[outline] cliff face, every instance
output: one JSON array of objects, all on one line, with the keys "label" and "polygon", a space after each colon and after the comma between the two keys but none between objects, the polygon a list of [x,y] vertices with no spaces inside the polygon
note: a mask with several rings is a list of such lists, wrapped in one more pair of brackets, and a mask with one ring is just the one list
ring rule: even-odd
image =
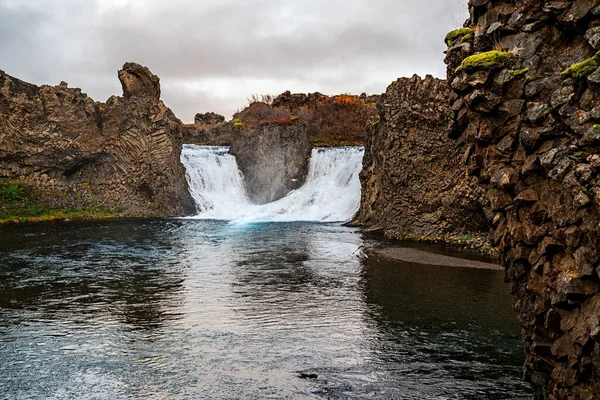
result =
[{"label": "cliff face", "polygon": [[469,7],[471,16],[462,30],[449,34],[447,59],[453,115],[452,138],[456,139],[470,174],[478,179],[492,207],[493,242],[500,248],[501,258],[516,299],[515,306],[523,331],[526,358],[525,373],[538,388],[539,398],[562,399],[594,399],[600,397],[600,281],[598,274],[600,239],[600,124],[600,60],[596,53],[600,48],[600,2],[596,0],[559,1],[512,1],[470,0]]},{"label": "cliff face", "polygon": [[308,170],[308,162],[311,152],[311,146],[308,141],[305,120],[287,118],[278,120],[252,127],[238,127],[234,132],[230,149],[230,153],[236,157],[237,163],[244,176],[248,196],[255,204],[265,204],[283,197],[292,190],[299,188],[305,181]]},{"label": "cliff face", "polygon": [[39,87],[23,82],[0,71],[0,177],[20,181],[41,191],[49,202],[59,207],[72,207],[103,206],[122,210],[124,216],[165,216],[184,215],[196,210],[187,188],[184,169],[179,160],[182,144],[181,123],[160,100],[159,79],[146,68],[129,62],[118,74],[123,88],[123,97],[112,96],[105,104],[95,102],[78,89],[68,88],[66,82],[55,87],[45,86]]},{"label": "cliff face", "polygon": [[464,172],[464,167],[457,155],[454,142],[447,138],[447,130],[451,115],[448,103],[449,90],[445,81],[428,76],[423,80],[416,75],[411,78],[402,78],[392,83],[378,101],[379,121],[371,126],[368,132],[361,176],[362,192],[360,213],[355,223],[382,230],[388,238],[456,241],[468,238],[486,237],[488,228],[482,205],[483,197]]}]

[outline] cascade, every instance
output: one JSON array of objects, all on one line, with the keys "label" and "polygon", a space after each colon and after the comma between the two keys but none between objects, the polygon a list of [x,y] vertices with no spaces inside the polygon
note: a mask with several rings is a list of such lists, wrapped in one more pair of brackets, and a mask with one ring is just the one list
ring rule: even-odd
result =
[{"label": "cascade", "polygon": [[237,166],[235,158],[229,154],[227,147],[184,145],[181,160],[186,169],[186,175],[191,193],[199,210],[198,214],[191,218],[226,220],[240,222],[317,221],[324,222],[344,222],[350,220],[358,210],[360,203],[360,184],[359,177],[364,149],[360,147],[316,148],[312,151],[306,183],[300,188],[291,192],[283,198],[268,204],[258,205],[251,203],[245,193],[243,177]]}]

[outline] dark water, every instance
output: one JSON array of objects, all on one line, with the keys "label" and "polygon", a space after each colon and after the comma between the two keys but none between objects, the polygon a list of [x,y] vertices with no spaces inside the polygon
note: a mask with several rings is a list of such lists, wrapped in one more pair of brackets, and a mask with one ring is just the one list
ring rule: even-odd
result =
[{"label": "dark water", "polygon": [[[530,387],[520,380],[523,351],[502,272],[360,260],[358,249],[365,241],[355,229],[325,224],[259,224],[239,226],[213,221],[157,220],[153,221],[119,221],[0,227],[0,399],[287,399],[530,399]],[[300,378],[301,372],[318,374],[315,379]]]}]

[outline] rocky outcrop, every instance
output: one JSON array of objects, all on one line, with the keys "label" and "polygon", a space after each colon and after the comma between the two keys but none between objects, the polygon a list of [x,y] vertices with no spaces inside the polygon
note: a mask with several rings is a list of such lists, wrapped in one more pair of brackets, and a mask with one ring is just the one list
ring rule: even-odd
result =
[{"label": "rocky outcrop", "polygon": [[198,113],[195,115],[194,122],[196,124],[212,126],[225,122],[225,117],[219,114],[212,112],[208,112],[203,114],[202,113]]},{"label": "rocky outcrop", "polygon": [[57,206],[72,207],[103,206],[122,210],[122,216],[171,216],[188,214],[196,210],[187,188],[184,169],[179,159],[182,146],[181,122],[160,100],[159,79],[146,68],[134,63],[126,63],[118,75],[123,87],[123,97],[112,96],[105,104],[95,102],[79,89],[71,88],[64,82],[55,87],[30,85],[0,71],[0,178],[18,180],[36,188]]},{"label": "rocky outcrop", "polygon": [[447,138],[447,128],[451,118],[451,112],[448,105],[449,90],[445,81],[428,76],[423,80],[416,75],[411,78],[401,78],[391,84],[380,98],[378,103],[379,121],[369,127],[361,177],[362,188],[360,213],[354,223],[382,231],[389,238],[452,242],[467,242],[478,247],[486,245],[488,226],[484,212],[483,193],[477,190],[472,178],[467,177],[462,163],[457,155],[454,142]]},{"label": "rocky outcrop", "polygon": [[311,150],[311,146],[307,137],[306,122],[296,118],[283,118],[251,127],[247,126],[239,126],[235,129],[230,149],[230,153],[236,157],[237,163],[244,176],[247,194],[252,201],[257,204],[265,204],[283,197],[291,191],[300,187],[305,182]]},{"label": "rocky outcrop", "polygon": [[449,34],[446,42],[452,46],[447,52],[448,77],[452,90],[450,97],[453,114],[451,137],[457,141],[470,175],[477,178],[492,207],[493,243],[500,248],[501,260],[516,299],[515,306],[522,327],[526,358],[525,375],[536,385],[539,399],[600,399],[600,281],[598,268],[600,257],[600,68],[599,52],[600,48],[600,2],[596,0],[559,1],[512,1],[470,0],[470,18],[464,26],[469,29]]},{"label": "rocky outcrop", "polygon": [[216,145],[221,146],[230,144],[234,128],[232,122],[225,122],[225,117],[221,115],[211,112],[202,114],[200,113],[195,114],[194,124],[185,124],[183,127],[183,137],[184,143],[203,145]]}]

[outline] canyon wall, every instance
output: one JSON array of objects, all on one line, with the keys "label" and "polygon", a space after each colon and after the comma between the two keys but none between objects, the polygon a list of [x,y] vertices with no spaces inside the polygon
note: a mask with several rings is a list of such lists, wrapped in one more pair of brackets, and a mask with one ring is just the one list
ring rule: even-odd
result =
[{"label": "canyon wall", "polygon": [[453,122],[450,135],[455,140],[467,165],[469,175],[475,177],[485,191],[492,210],[493,244],[498,247],[515,299],[515,306],[522,328],[526,356],[525,375],[536,385],[539,399],[600,399],[600,281],[598,273],[600,239],[600,76],[600,2],[595,0],[557,1],[527,0],[507,1],[471,0],[469,4],[470,18],[463,29],[452,32],[445,38],[449,48],[446,59]]},{"label": "canyon wall", "polygon": [[35,188],[45,201],[62,208],[100,206],[118,209],[123,216],[173,216],[194,213],[195,206],[187,188],[184,169],[179,159],[182,147],[182,124],[160,99],[159,79],[146,68],[133,63],[126,63],[118,74],[123,90],[123,97],[112,96],[104,103],[95,102],[79,89],[71,88],[64,82],[57,86],[36,86],[19,80],[0,71],[0,177],[7,181],[15,181]]},{"label": "canyon wall", "polygon": [[360,176],[362,188],[360,213],[353,223],[382,231],[388,238],[458,243],[475,247],[482,251],[486,247],[488,229],[484,193],[477,188],[476,181],[466,175],[464,165],[457,155],[455,143],[447,137],[448,129],[452,114],[448,104],[449,89],[446,81],[428,76],[422,79],[415,75],[411,78],[401,78],[391,84],[376,104],[380,119],[369,126],[362,171]]}]

